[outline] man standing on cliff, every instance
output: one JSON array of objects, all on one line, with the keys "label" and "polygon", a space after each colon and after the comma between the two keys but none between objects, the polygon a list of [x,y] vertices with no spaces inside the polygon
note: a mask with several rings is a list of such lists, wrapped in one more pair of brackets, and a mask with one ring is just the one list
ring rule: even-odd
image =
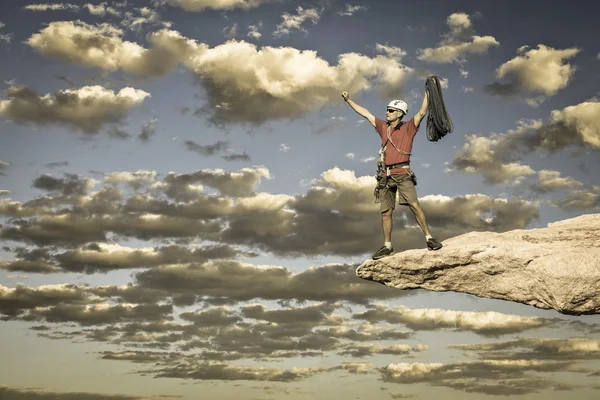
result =
[{"label": "man standing on cliff", "polygon": [[393,254],[393,249],[391,241],[392,223],[392,216],[395,205],[396,193],[399,193],[399,205],[407,205],[413,213],[418,224],[426,236],[427,245],[429,250],[439,250],[442,246],[438,239],[431,236],[424,213],[419,204],[415,187],[416,179],[410,168],[410,153],[412,149],[413,141],[421,122],[428,110],[428,93],[426,89],[421,108],[412,119],[406,122],[401,122],[408,109],[407,103],[401,100],[394,100],[389,103],[386,110],[386,121],[377,118],[366,109],[350,99],[348,92],[342,92],[342,97],[351,107],[357,113],[368,120],[380,136],[384,147],[384,161],[387,184],[381,189],[380,198],[380,209],[382,217],[382,227],[384,239],[384,246],[374,253],[372,258],[375,260]]}]

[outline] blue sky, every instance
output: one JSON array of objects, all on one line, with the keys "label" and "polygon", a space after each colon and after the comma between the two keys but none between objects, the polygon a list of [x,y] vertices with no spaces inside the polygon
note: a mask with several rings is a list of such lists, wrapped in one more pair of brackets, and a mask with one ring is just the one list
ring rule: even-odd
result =
[{"label": "blue sky", "polygon": [[[86,399],[153,399],[163,395],[195,400],[200,392],[212,399],[328,398],[491,398],[503,395],[526,399],[597,398],[600,345],[598,316],[572,317],[517,304],[449,292],[401,291],[356,278],[354,269],[383,244],[379,208],[372,197],[379,137],[372,127],[343,102],[341,91],[382,120],[389,100],[402,99],[409,103],[408,119],[419,110],[427,75],[443,77],[443,96],[455,130],[437,143],[426,139],[426,118],[415,138],[410,166],[418,177],[417,193],[432,233],[442,241],[467,232],[541,228],[552,222],[599,211],[600,183],[596,175],[600,137],[598,6],[593,1],[565,2],[388,1],[178,0],[41,3],[7,0],[0,11],[0,301],[2,332],[0,375],[0,393],[16,399],[70,398],[77,391]],[[392,241],[396,252],[426,247],[424,237],[408,208],[396,207]]]}]

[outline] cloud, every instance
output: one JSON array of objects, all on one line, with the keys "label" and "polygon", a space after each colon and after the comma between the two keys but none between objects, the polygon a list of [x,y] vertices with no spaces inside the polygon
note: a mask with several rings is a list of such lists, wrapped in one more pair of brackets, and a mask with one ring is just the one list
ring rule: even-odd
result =
[{"label": "cloud", "polygon": [[320,13],[316,8],[304,9],[299,6],[296,10],[297,14],[293,15],[285,12],[282,16],[283,22],[277,25],[273,35],[277,38],[288,35],[294,30],[299,30],[303,32],[308,33],[301,25],[307,20],[311,20],[313,24],[316,24],[320,18]]},{"label": "cloud", "polygon": [[545,123],[539,120],[522,120],[518,122],[518,127],[503,134],[492,134],[488,137],[473,135],[466,135],[467,142],[454,158],[447,171],[458,171],[466,173],[479,173],[483,175],[486,183],[493,184],[505,183],[514,180],[513,184],[520,183],[520,178],[526,175],[532,175],[536,172],[528,166],[520,164],[520,160],[526,155],[539,150],[543,150],[554,153],[573,145],[594,150],[600,149],[600,128],[596,122],[600,116],[600,103],[595,98],[581,103],[551,112],[549,122]]},{"label": "cloud", "polygon": [[[307,257],[319,255],[359,256],[369,253],[378,245],[381,228],[373,202],[374,176],[355,177],[354,172],[335,168],[324,172],[319,179],[314,180],[307,192],[292,196],[257,192],[257,187],[263,178],[272,179],[269,169],[258,166],[231,172],[207,169],[181,174],[170,173],[160,180],[146,173],[138,173],[134,178],[125,173],[105,175],[105,186],[91,193],[83,178],[74,177],[70,180],[45,177],[37,183],[39,187],[54,192],[24,203],[0,199],[0,215],[33,218],[16,220],[0,228],[0,238],[44,245],[50,244],[76,246],[91,242],[106,242],[109,234],[148,240],[216,240],[224,244],[249,246],[284,257]],[[480,194],[468,195],[452,197],[436,195],[425,196],[420,199],[431,227],[442,237],[451,237],[473,230],[503,231],[522,228],[538,217],[538,204],[516,198],[496,199]],[[395,223],[397,233],[405,232],[406,237],[398,246],[402,249],[423,247],[423,236],[416,225],[410,225],[399,214]],[[207,193],[205,186],[215,189],[217,194]],[[123,185],[136,192],[124,194]],[[69,212],[70,206],[75,207],[77,212]],[[55,207],[62,209],[61,213],[54,212]]]},{"label": "cloud", "polygon": [[150,49],[145,49],[137,44],[132,42],[122,40],[123,31],[108,24],[91,25],[80,21],[54,21],[39,32],[30,36],[25,43],[44,55],[60,59],[66,62],[92,67],[97,67],[107,71],[114,71],[119,69],[144,76],[160,76],[165,74],[184,59],[201,52],[206,45],[197,45],[194,41],[183,38],[178,32],[163,30],[151,34],[147,40],[154,46]]},{"label": "cloud", "polygon": [[[12,35],[12,33],[0,33],[0,42],[10,43]],[[0,29],[4,28],[6,26],[5,23],[1,22],[0,23]]]},{"label": "cloud", "polygon": [[365,6],[353,6],[349,4],[345,4],[345,8],[344,11],[341,11],[337,13],[338,15],[343,16],[351,16],[358,11],[362,11],[360,10],[366,11],[368,8]]},{"label": "cloud", "polygon": [[290,146],[284,143],[281,143],[278,151],[285,153],[286,152],[290,150],[291,148]]},{"label": "cloud", "polygon": [[[354,93],[374,89],[382,96],[398,95],[413,71],[399,62],[399,51],[389,47],[378,47],[379,54],[373,58],[354,53],[346,53],[339,56],[337,65],[330,65],[314,51],[307,50],[303,51],[290,47],[263,47],[259,49],[254,45],[246,42],[233,40],[212,48],[181,36],[177,31],[162,30],[150,35],[148,39],[152,46],[149,50],[121,39],[122,31],[106,24],[94,26],[79,22],[52,22],[49,26],[28,38],[27,43],[42,54],[53,57],[75,64],[101,68],[106,71],[122,70],[126,72],[147,76],[157,76],[165,74],[178,64],[183,64],[195,74],[205,90],[207,103],[196,110],[195,115],[208,115],[210,123],[221,126],[232,123],[247,123],[259,125],[271,120],[298,118],[308,113],[339,102],[339,92],[344,89]],[[244,63],[231,64],[231,58],[244,59]]]},{"label": "cloud", "polygon": [[600,186],[593,185],[591,188],[577,189],[571,189],[564,197],[560,198],[550,199],[549,203],[561,208],[566,211],[589,211],[600,210]]},{"label": "cloud", "polygon": [[202,263],[211,259],[232,258],[237,256],[252,257],[257,253],[245,252],[227,245],[214,245],[197,247],[172,244],[166,246],[151,248],[131,248],[122,246],[118,244],[96,243],[89,243],[78,248],[67,250],[63,252],[43,249],[28,250],[20,247],[12,249],[16,254],[15,260],[0,262],[0,268],[9,271],[15,271],[45,273],[64,272],[75,272],[89,274],[114,270],[130,269],[151,268],[163,265],[198,262]]},{"label": "cloud", "polygon": [[0,161],[0,176],[5,176],[7,175],[3,172],[6,170],[11,166],[11,163],[9,162],[4,161]]},{"label": "cloud", "polygon": [[416,330],[433,330],[452,329],[456,331],[470,331],[486,337],[492,337],[523,332],[528,330],[552,326],[556,324],[555,320],[536,317],[528,317],[491,312],[471,312],[436,309],[412,309],[401,307],[391,310],[381,306],[377,306],[373,309],[352,316],[354,318],[374,322],[384,321],[395,324],[403,324],[409,328]]},{"label": "cloud", "polygon": [[143,142],[149,142],[152,136],[156,135],[156,125],[158,121],[157,117],[152,119],[143,125],[141,133],[138,135],[138,139],[139,139]]},{"label": "cloud", "polygon": [[90,14],[98,16],[103,17],[107,14],[114,15],[112,16],[120,17],[121,13],[113,7],[107,6],[107,2],[103,2],[98,4],[85,4],[84,6]]},{"label": "cloud", "polygon": [[346,121],[345,123],[346,118],[342,117],[335,117],[335,116],[329,118],[324,125],[323,125],[316,130],[315,131],[316,134],[319,134],[331,132],[342,129],[346,124]]},{"label": "cloud", "polygon": [[262,29],[262,22],[259,22],[258,25],[249,25],[248,27],[248,31],[247,36],[251,37],[258,40],[259,39],[262,37],[262,34],[258,31],[261,27]]},{"label": "cloud", "polygon": [[32,123],[36,125],[61,124],[82,132],[86,134],[95,134],[106,124],[117,123],[124,119],[130,110],[144,101],[151,94],[129,87],[123,88],[117,93],[99,86],[87,86],[74,90],[70,89],[58,91],[53,95],[48,94],[41,96],[26,86],[12,86],[7,90],[7,100],[0,100],[0,114],[5,116],[17,123]]},{"label": "cloud", "polygon": [[494,359],[513,360],[517,359],[546,360],[564,361],[569,360],[596,360],[600,359],[600,339],[577,338],[519,338],[507,341],[466,345],[452,345],[448,347],[468,351],[473,351],[477,352],[479,357],[487,359]]},{"label": "cloud", "polygon": [[538,182],[530,186],[533,191],[540,193],[546,193],[563,189],[581,189],[584,185],[580,182],[570,177],[561,177],[561,173],[559,171],[545,170],[540,170],[538,173]]},{"label": "cloud", "polygon": [[232,154],[220,157],[227,161],[251,161],[251,159],[249,155],[244,151],[243,153]]},{"label": "cloud", "polygon": [[228,40],[233,39],[237,36],[237,33],[238,27],[236,23],[234,23],[231,27],[227,27],[223,28],[222,32],[225,34],[225,38],[228,39]]},{"label": "cloud", "polygon": [[497,82],[483,87],[484,91],[489,94],[504,96],[517,94],[522,91],[543,94],[538,99],[528,99],[529,104],[535,106],[544,101],[546,97],[555,95],[558,90],[565,88],[577,69],[564,61],[573,57],[581,50],[574,48],[559,50],[539,44],[537,49],[529,49],[526,45],[518,49],[518,55],[500,66],[496,71],[497,79],[508,78],[508,83],[501,83]]},{"label": "cloud", "polygon": [[144,25],[154,25],[162,27],[169,28],[172,24],[169,22],[162,21],[159,13],[152,9],[147,7],[133,9],[138,12],[138,16],[134,16],[134,13],[130,11],[124,13],[124,17],[120,25],[134,31],[141,31]]},{"label": "cloud", "polygon": [[54,3],[52,4],[30,4],[23,7],[23,9],[31,11],[52,11],[63,10],[74,11],[76,12],[80,10],[80,7],[76,5],[67,3]]},{"label": "cloud", "polygon": [[339,351],[338,354],[343,355],[348,355],[354,358],[358,358],[375,355],[376,354],[382,354],[401,355],[405,356],[413,352],[419,352],[427,350],[428,346],[420,345],[413,346],[407,345],[392,345],[387,347],[385,346],[374,344],[354,344],[345,346],[343,350]]},{"label": "cloud", "polygon": [[464,13],[453,13],[447,19],[447,23],[450,29],[448,33],[444,34],[444,39],[440,42],[436,48],[427,48],[418,50],[418,59],[426,62],[437,63],[449,63],[457,61],[464,61],[468,54],[485,54],[493,46],[499,46],[499,42],[493,36],[481,36],[475,35],[473,26],[469,16]]},{"label": "cloud", "polygon": [[219,10],[229,10],[237,8],[248,9],[255,8],[263,4],[272,2],[274,0],[167,0],[168,4],[179,7],[185,10],[185,11],[196,12],[204,11],[208,9]]},{"label": "cloud", "polygon": [[529,372],[557,372],[563,370],[569,364],[561,363],[552,363],[529,360],[482,360],[480,361],[468,361],[445,364],[437,363],[403,363],[391,364],[378,369],[384,382],[407,384],[414,383],[428,383],[433,386],[448,387],[467,392],[494,395],[520,395],[536,393],[562,383],[527,374]]},{"label": "cloud", "polygon": [[31,388],[25,389],[18,387],[12,387],[5,385],[0,385],[0,396],[7,398],[19,400],[47,400],[51,399],[60,400],[68,400],[72,399],[85,400],[164,400],[175,399],[179,396],[162,395],[154,396],[139,396],[123,394],[110,394],[83,392],[79,391],[75,392],[58,392],[46,390],[40,390]]},{"label": "cloud", "polygon": [[218,141],[211,145],[200,145],[190,140],[186,140],[185,144],[188,150],[200,153],[200,154],[209,156],[226,150],[229,148],[229,141]]}]

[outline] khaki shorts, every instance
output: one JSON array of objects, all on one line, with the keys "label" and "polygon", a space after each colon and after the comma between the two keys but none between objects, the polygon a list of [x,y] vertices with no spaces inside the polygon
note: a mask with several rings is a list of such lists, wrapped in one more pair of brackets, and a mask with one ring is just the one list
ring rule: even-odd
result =
[{"label": "khaki shorts", "polygon": [[[417,203],[418,199],[414,183],[413,183],[412,179],[407,179],[405,174],[393,174],[388,177],[388,185],[391,189],[384,188],[379,191],[381,201],[380,204],[380,211],[384,212],[391,208],[395,210],[395,205],[396,193],[399,193],[399,205],[407,205],[410,203]],[[402,181],[401,178],[405,178]]]}]

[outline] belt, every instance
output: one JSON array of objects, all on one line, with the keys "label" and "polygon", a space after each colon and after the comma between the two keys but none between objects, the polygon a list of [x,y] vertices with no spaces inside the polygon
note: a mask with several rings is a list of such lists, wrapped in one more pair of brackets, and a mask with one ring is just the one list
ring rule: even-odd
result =
[{"label": "belt", "polygon": [[404,166],[409,166],[409,162],[403,162],[399,163],[390,165],[386,165],[385,168],[388,169],[400,168]]}]

